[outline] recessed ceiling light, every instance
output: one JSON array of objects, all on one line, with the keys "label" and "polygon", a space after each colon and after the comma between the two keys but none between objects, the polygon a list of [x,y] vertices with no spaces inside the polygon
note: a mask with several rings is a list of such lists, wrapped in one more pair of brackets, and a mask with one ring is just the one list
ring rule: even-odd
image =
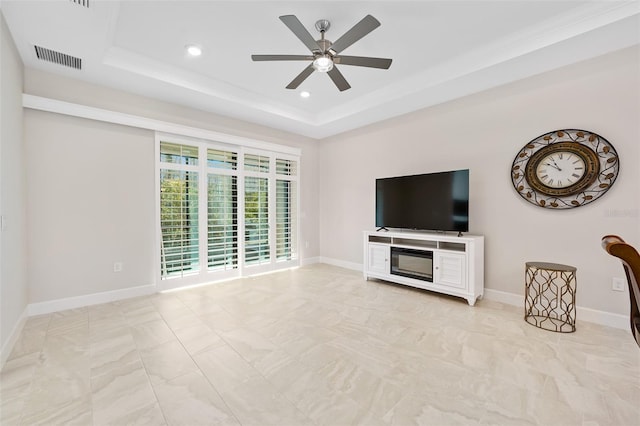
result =
[{"label": "recessed ceiling light", "polygon": [[310,93],[307,91],[303,91],[299,93],[302,98],[306,98],[310,97]]},{"label": "recessed ceiling light", "polygon": [[202,53],[202,51],[200,47],[195,45],[187,45],[186,48],[188,54],[192,56],[200,56]]}]

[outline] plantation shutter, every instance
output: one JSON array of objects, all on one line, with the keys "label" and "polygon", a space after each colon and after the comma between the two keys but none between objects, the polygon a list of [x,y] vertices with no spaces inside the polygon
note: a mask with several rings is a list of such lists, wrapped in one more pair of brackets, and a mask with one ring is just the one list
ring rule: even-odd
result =
[{"label": "plantation shutter", "polygon": [[250,177],[245,177],[245,264],[250,265],[269,263],[270,259],[269,234],[268,193],[268,178]]},{"label": "plantation shutter", "polygon": [[198,160],[198,148],[192,146],[161,142],[160,150],[161,162],[166,163],[166,168],[160,168],[160,199],[161,255],[161,277],[183,276],[196,273],[200,271],[199,247],[198,206],[199,202],[198,179],[198,172],[189,170],[190,166],[197,166]]},{"label": "plantation shutter", "polygon": [[299,172],[299,159],[296,155],[240,146],[230,143],[198,140],[170,135],[156,134],[157,175],[160,252],[159,279],[164,289],[208,282],[276,270],[299,264],[298,240]]},{"label": "plantation shutter", "polygon": [[[210,169],[208,175],[207,187],[208,221],[207,248],[208,264],[208,270],[229,270],[238,268],[238,226],[237,211],[238,207],[237,190],[237,175],[212,173]],[[237,156],[235,152],[207,149],[207,166],[211,169],[237,170]]]},{"label": "plantation shutter", "polygon": [[298,203],[297,196],[297,181],[287,179],[285,176],[293,177],[297,175],[297,161],[282,159],[276,158],[276,173],[278,176],[276,183],[276,261],[282,261],[294,259],[298,258],[297,239],[297,207]]},{"label": "plantation shutter", "polygon": [[269,173],[270,158],[266,156],[257,155],[253,154],[245,154],[244,159],[244,171],[252,171],[264,173]]},{"label": "plantation shutter", "polygon": [[254,154],[244,154],[244,171],[251,174],[245,177],[244,200],[245,236],[245,249],[244,260],[246,265],[256,265],[270,262],[269,215],[269,183],[268,174],[270,170],[270,157]]}]

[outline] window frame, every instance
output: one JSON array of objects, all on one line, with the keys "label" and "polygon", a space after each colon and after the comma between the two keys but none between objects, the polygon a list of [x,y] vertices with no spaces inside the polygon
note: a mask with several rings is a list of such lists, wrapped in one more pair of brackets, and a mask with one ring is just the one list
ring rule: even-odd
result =
[{"label": "window frame", "polygon": [[[155,270],[156,284],[159,291],[242,277],[300,266],[300,186],[299,182],[301,167],[300,156],[292,154],[228,143],[160,132],[155,133],[155,175],[156,209],[155,219],[157,244],[156,243]],[[163,277],[161,269],[162,265],[161,254],[162,235],[161,222],[160,177],[161,171],[168,164],[177,169],[187,168],[198,173],[198,201],[199,253],[200,271],[180,277]],[[229,175],[236,176],[237,194],[237,232],[236,236],[237,254],[237,269],[232,269],[208,271],[207,237],[208,233],[208,174]],[[245,180],[246,176],[263,177],[268,178],[268,203],[269,247],[270,255],[268,263],[253,265],[245,265]],[[277,261],[276,248],[276,180],[296,181],[295,207],[297,215],[295,226],[295,245],[298,249],[289,260]],[[160,161],[160,142],[183,144],[198,147],[198,166],[165,163]],[[235,170],[223,168],[209,168],[207,158],[207,149],[236,152],[237,156],[237,166]],[[245,154],[265,156],[269,158],[269,173],[244,170]],[[276,175],[276,159],[296,161],[296,175]]]}]

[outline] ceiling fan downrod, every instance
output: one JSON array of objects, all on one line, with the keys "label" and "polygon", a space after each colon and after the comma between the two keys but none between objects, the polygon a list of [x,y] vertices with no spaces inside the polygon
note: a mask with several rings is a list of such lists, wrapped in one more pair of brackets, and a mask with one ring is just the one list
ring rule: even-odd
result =
[{"label": "ceiling fan downrod", "polygon": [[334,65],[333,55],[329,50],[332,44],[333,43],[325,38],[325,33],[330,27],[330,20],[322,19],[315,22],[315,28],[321,33],[321,39],[317,41],[320,50],[314,52],[314,58],[312,65],[315,70],[319,72],[328,72],[332,70]]},{"label": "ceiling fan downrod", "polygon": [[[320,48],[319,54],[323,55],[331,53],[329,50],[332,44],[332,42],[326,39],[325,40],[325,35],[326,31],[330,28],[330,21],[324,19],[320,19],[315,24],[315,28],[319,31],[321,36],[320,40],[317,40],[318,45]],[[333,54],[330,55],[333,56]]]}]

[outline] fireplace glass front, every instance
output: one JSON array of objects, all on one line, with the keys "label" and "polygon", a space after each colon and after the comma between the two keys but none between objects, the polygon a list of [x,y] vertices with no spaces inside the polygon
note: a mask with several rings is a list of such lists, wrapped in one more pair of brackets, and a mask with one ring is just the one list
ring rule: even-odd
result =
[{"label": "fireplace glass front", "polygon": [[430,282],[433,282],[433,252],[428,250],[420,250],[395,247],[391,247],[391,274],[403,276]]}]

